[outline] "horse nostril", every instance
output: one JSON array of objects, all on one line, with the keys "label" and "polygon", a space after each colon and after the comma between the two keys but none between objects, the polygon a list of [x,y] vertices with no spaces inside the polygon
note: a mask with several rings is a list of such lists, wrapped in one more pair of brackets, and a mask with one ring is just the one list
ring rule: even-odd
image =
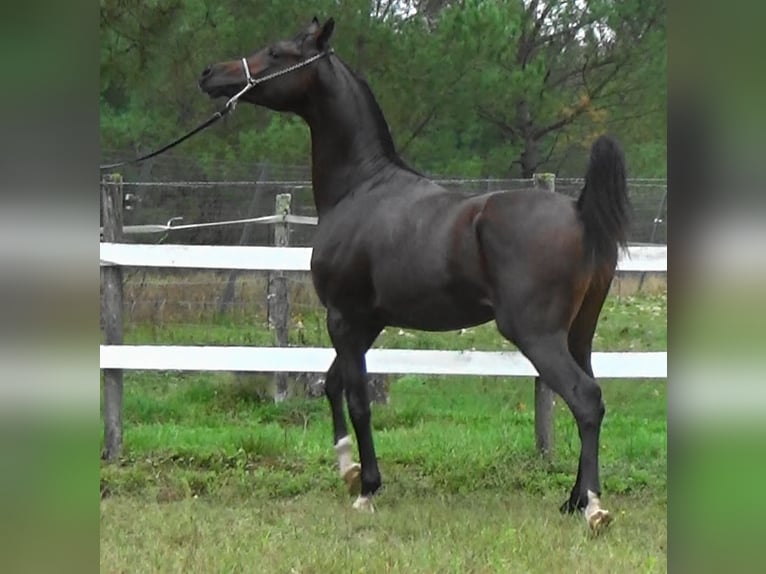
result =
[{"label": "horse nostril", "polygon": [[203,71],[201,75],[202,78],[205,78],[209,76],[212,72],[212,68],[211,66],[207,66]]}]

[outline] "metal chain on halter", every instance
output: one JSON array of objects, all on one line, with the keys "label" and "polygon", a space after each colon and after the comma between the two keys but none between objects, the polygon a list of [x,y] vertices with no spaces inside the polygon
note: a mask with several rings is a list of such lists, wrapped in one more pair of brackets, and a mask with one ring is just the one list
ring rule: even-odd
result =
[{"label": "metal chain on halter", "polygon": [[242,58],[243,67],[246,78],[246,86],[239,92],[229,99],[221,110],[217,111],[207,120],[189,132],[161,148],[138,158],[99,166],[99,170],[111,169],[130,164],[136,164],[156,156],[172,148],[216,122],[234,110],[239,99],[252,88],[269,80],[279,77],[308,65],[335,52],[330,48],[296,64],[259,78],[252,78],[246,58]]},{"label": "metal chain on halter", "polygon": [[259,78],[252,78],[246,57],[241,59],[246,78],[247,84],[243,89],[228,100],[224,107],[234,109],[239,98],[240,98],[251,89],[256,86],[269,80],[279,77],[308,65],[319,59],[331,54],[335,51],[332,48],[319,53],[307,59],[288,67]]}]

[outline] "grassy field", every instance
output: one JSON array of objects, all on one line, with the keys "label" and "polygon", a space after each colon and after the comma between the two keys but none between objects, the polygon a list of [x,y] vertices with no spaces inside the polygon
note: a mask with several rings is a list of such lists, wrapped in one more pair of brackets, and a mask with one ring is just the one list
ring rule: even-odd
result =
[{"label": "grassy field", "polygon": [[[328,408],[324,400],[294,399],[278,406],[258,400],[257,383],[228,374],[135,372],[125,374],[125,456],[119,464],[102,466],[101,539],[101,571],[112,572],[666,572],[666,382],[602,380],[607,411],[602,432],[601,457],[604,504],[617,518],[605,535],[591,540],[581,517],[561,516],[557,511],[572,486],[580,443],[572,417],[563,405],[556,404],[556,451],[551,462],[543,462],[534,451],[532,380],[467,377],[401,377],[392,383],[389,405],[373,405],[373,423],[384,487],[376,498],[377,514],[356,514],[336,473]],[[609,298],[594,346],[599,350],[665,350],[666,297],[656,296]],[[126,342],[237,344],[270,344],[269,334],[236,322],[219,321],[214,325],[133,326],[126,335]],[[507,349],[491,325],[461,333],[431,334],[387,330],[377,347]],[[327,343],[318,318],[303,318],[297,342],[308,345]]]}]

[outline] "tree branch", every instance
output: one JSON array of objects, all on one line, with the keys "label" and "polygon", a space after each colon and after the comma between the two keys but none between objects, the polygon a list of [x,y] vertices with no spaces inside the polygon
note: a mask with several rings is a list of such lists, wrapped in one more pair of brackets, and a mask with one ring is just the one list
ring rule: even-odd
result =
[{"label": "tree branch", "polygon": [[388,0],[387,4],[384,10],[382,17],[384,19],[388,18],[389,15],[393,6],[396,4],[396,0]]},{"label": "tree branch", "polygon": [[519,130],[513,126],[498,118],[491,112],[480,107],[477,110],[480,117],[493,124],[508,134],[513,138],[518,138],[520,134]]},{"label": "tree branch", "polygon": [[557,130],[573,122],[590,107],[590,102],[599,97],[604,88],[610,83],[621,69],[624,62],[617,61],[615,66],[595,88],[591,89],[588,83],[586,74],[587,61],[581,70],[582,82],[585,88],[587,97],[585,101],[581,101],[577,105],[572,113],[534,132],[533,137],[536,141],[552,131]]},{"label": "tree branch", "polygon": [[538,140],[550,132],[557,130],[575,121],[587,109],[588,105],[579,104],[575,109],[573,113],[546,126],[535,131],[533,135],[533,139]]},{"label": "tree branch", "polygon": [[560,86],[578,75],[584,77],[585,71],[594,71],[616,63],[616,59],[613,57],[609,57],[595,63],[589,65],[587,59],[582,68],[578,68],[564,73],[560,76],[556,78],[547,85],[551,88],[555,88]]},{"label": "tree branch", "polygon": [[648,116],[656,114],[662,111],[660,108],[650,108],[650,109],[639,112],[632,114],[627,114],[617,117],[610,117],[610,123],[614,123],[618,124],[623,122],[635,120],[644,118]]},{"label": "tree branch", "polygon": [[427,113],[425,117],[415,128],[406,142],[399,148],[399,153],[402,153],[420,134],[430,122],[436,114],[439,109],[443,104],[445,99],[449,97],[453,89],[465,78],[465,70],[461,70],[454,79],[441,92],[442,97],[433,105],[431,110]]},{"label": "tree branch", "polygon": [[550,159],[558,143],[559,139],[561,135],[560,131],[555,134],[554,140],[550,147],[549,151],[545,159],[539,162],[535,169],[541,165],[547,163]]},{"label": "tree branch", "polygon": [[[537,38],[540,31],[546,19],[550,13],[554,5],[554,2],[547,2],[546,5],[540,15],[536,20],[532,35],[533,39]],[[537,43],[533,44],[533,48],[537,48]],[[535,8],[536,9],[537,2],[534,2]]]},{"label": "tree branch", "polygon": [[407,141],[399,148],[398,153],[401,154],[405,151],[414,140],[418,137],[435,115],[439,106],[437,104],[427,113],[425,117],[415,128],[410,135]]}]

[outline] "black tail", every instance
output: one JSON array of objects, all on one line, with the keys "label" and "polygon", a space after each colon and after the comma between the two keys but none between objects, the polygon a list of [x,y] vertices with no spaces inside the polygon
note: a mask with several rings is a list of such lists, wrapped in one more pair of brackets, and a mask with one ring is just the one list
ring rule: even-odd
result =
[{"label": "black tail", "polygon": [[608,136],[600,136],[592,145],[590,160],[585,178],[585,184],[577,203],[578,208],[585,225],[586,247],[595,254],[597,261],[602,262],[616,258],[618,247],[626,248],[630,214],[630,204],[627,192],[625,160],[622,150],[617,141]]}]

